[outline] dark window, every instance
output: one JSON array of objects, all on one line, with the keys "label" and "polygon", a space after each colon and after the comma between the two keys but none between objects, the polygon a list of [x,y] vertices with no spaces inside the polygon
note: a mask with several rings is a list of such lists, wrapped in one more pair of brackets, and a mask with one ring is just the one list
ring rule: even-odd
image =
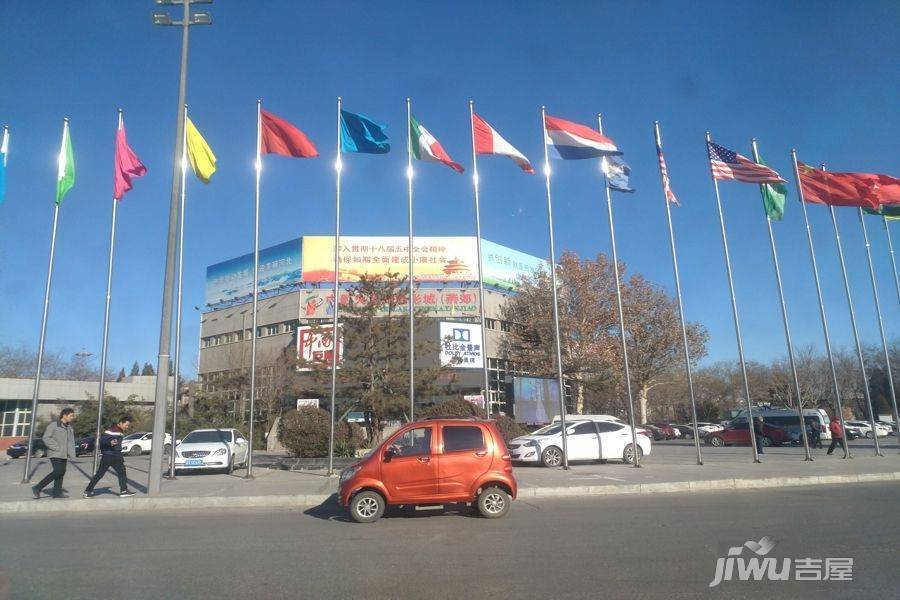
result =
[{"label": "dark window", "polygon": [[611,432],[618,431],[624,427],[619,424],[607,422],[596,422],[597,427],[601,433],[606,432]]},{"label": "dark window", "polygon": [[481,428],[476,426],[446,426],[442,428],[443,436],[443,441],[444,453],[449,452],[469,450],[483,450],[485,447]]},{"label": "dark window", "polygon": [[412,429],[393,440],[390,447],[394,449],[394,455],[399,457],[416,456],[426,455],[430,454],[430,448],[432,428],[430,426]]},{"label": "dark window", "polygon": [[576,425],[572,431],[572,435],[587,434],[592,434],[596,433],[595,426],[593,422],[581,422]]}]

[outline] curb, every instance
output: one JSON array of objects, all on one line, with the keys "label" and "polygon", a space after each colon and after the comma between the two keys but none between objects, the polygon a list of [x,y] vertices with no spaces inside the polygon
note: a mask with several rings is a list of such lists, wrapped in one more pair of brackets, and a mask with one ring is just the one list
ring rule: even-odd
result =
[{"label": "curb", "polygon": [[[333,498],[334,494],[302,494],[296,495],[243,496],[225,497],[206,496],[196,497],[134,497],[126,499],[82,499],[60,502],[31,500],[0,503],[0,514],[12,514],[29,515],[33,514],[126,511],[154,511],[184,509],[189,510],[216,508],[305,508],[318,506]],[[525,487],[519,489],[518,498],[552,498],[606,496],[629,494],[655,494],[735,490],[881,482],[886,481],[900,481],[900,471],[883,473],[744,479],[729,479],[613,485],[550,487]]]}]

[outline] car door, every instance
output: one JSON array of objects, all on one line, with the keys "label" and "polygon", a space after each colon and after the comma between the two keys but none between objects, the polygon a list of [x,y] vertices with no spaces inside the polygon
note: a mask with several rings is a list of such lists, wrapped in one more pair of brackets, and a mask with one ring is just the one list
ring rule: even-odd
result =
[{"label": "car door", "polygon": [[436,437],[434,433],[434,424],[426,424],[401,431],[388,441],[381,451],[381,477],[392,503],[399,503],[430,499],[438,495],[438,460],[436,460]]},{"label": "car door", "polygon": [[491,440],[484,437],[491,435],[477,425],[448,424],[440,427],[441,433],[441,450],[438,456],[438,492],[441,497],[447,499],[469,499],[477,481],[490,468],[493,455],[487,451],[487,445]]},{"label": "car door", "polygon": [[728,443],[737,444],[750,443],[750,436],[748,422],[746,422],[732,424],[732,426],[722,432],[722,436]]},{"label": "car door", "polygon": [[138,444],[141,448],[143,453],[150,452],[152,449],[152,442],[153,436],[152,432],[146,434],[139,440]]},{"label": "car door", "polygon": [[568,429],[567,446],[569,460],[596,460],[598,457],[598,438],[596,429],[594,423],[590,421],[582,421]]},{"label": "car door", "polygon": [[626,445],[631,442],[631,429],[622,424],[610,422],[597,422],[596,426],[599,432],[601,458],[605,460],[612,459],[621,459]]}]

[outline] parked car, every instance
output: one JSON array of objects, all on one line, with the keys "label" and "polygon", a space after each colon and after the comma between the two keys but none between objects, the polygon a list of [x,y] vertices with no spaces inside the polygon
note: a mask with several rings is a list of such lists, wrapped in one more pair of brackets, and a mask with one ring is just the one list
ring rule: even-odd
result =
[{"label": "parked car", "polygon": [[[748,424],[745,419],[734,419],[729,426],[720,431],[709,433],[705,439],[706,443],[713,446],[738,445],[749,445],[751,439]],[[791,441],[786,429],[769,425],[764,422],[762,442],[763,446],[777,446]]]},{"label": "parked car", "polygon": [[888,435],[897,435],[896,423],[892,422],[879,420],[875,424],[888,428]]},{"label": "parked car", "polygon": [[662,422],[656,423],[653,425],[660,430],[665,436],[667,440],[675,439],[681,436],[681,433],[673,424]]},{"label": "parked car", "polygon": [[517,483],[513,473],[510,454],[494,421],[471,419],[432,419],[406,424],[364,458],[341,472],[339,487],[339,503],[348,509],[353,520],[364,524],[380,519],[387,505],[415,505],[472,502],[483,517],[496,518],[506,515],[517,492]]},{"label": "parked car", "polygon": [[[855,427],[860,430],[861,434],[865,437],[870,439],[874,437],[872,431],[872,427],[869,421],[853,420],[846,420],[844,424]],[[884,437],[889,435],[890,429],[876,422],[875,426],[876,430],[876,435],[879,437]]]},{"label": "parked car", "polygon": [[844,432],[848,442],[865,436],[859,428],[848,425],[845,424]]},{"label": "parked car", "polygon": [[[630,464],[634,459],[634,451],[630,426],[617,420],[594,419],[590,420],[576,420],[567,420],[566,424],[568,460],[572,461],[585,460],[621,460]],[[562,464],[562,430],[559,422],[555,422],[528,435],[518,437],[510,441],[509,447],[512,460],[527,463],[540,463],[548,467],[556,467]],[[638,443],[638,460],[644,455],[650,454],[651,446],[650,438],[644,433],[636,431]],[[580,415],[577,419],[583,419],[584,415]]]},{"label": "parked car", "polygon": [[[711,432],[723,430],[722,426],[717,424],[706,422],[697,422],[697,430],[700,438],[703,439]],[[694,428],[692,423],[685,425],[674,425],[680,431],[685,439],[693,439],[694,435]]]},{"label": "parked car", "polygon": [[[27,439],[15,443],[6,449],[7,455],[13,458],[19,458],[23,456],[27,453]],[[32,448],[33,448],[32,457],[45,457],[47,453],[47,449],[41,438],[34,438]]]},{"label": "parked car", "polygon": [[[124,437],[121,444],[122,452],[133,456],[137,456],[151,452],[153,441],[153,432],[135,432]],[[164,438],[164,452],[168,454],[171,450],[171,436],[167,431]]]},{"label": "parked car", "polygon": [[189,433],[175,448],[175,472],[187,470],[224,469],[230,474],[235,467],[246,466],[249,455],[249,444],[240,431],[233,429],[198,429]]},{"label": "parked car", "polygon": [[76,456],[79,456],[93,453],[95,449],[95,442],[93,436],[85,436],[76,441]]},{"label": "parked car", "polygon": [[[758,407],[753,409],[753,417],[761,416],[766,424],[779,427],[800,426],[800,419],[796,410],[784,408]],[[821,440],[831,440],[831,435],[829,427],[830,418],[824,409],[812,408],[803,409],[804,421],[818,428]],[[731,423],[746,420],[746,409],[738,410],[738,415],[732,419]]]},{"label": "parked car", "polygon": [[659,441],[667,439],[666,433],[654,425],[645,423],[640,425],[641,428],[648,433],[648,437],[654,441]]}]

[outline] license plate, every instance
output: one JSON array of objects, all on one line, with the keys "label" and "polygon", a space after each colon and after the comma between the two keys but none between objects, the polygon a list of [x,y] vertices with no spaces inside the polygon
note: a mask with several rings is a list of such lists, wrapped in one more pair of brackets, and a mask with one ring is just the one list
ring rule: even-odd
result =
[{"label": "license plate", "polygon": [[187,459],[185,464],[187,465],[185,466],[199,466],[203,464],[203,460],[201,459]]}]

